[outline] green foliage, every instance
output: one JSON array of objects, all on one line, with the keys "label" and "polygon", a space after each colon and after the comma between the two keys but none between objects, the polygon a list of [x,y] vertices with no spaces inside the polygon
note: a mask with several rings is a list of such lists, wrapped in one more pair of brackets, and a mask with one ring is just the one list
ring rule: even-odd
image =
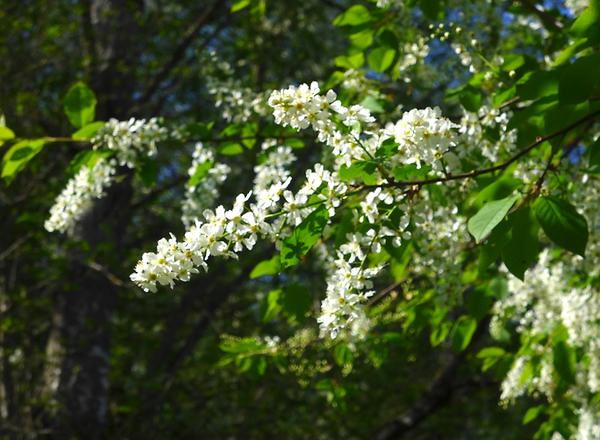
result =
[{"label": "green foliage", "polygon": [[88,140],[93,138],[97,133],[105,124],[103,121],[98,121],[87,124],[72,134],[72,138],[76,140]]},{"label": "green foliage", "polygon": [[0,146],[2,146],[5,142],[9,140],[14,139],[15,135],[14,132],[7,127],[3,126],[0,126]]},{"label": "green foliage", "polygon": [[197,186],[201,182],[211,169],[213,164],[210,160],[205,162],[197,165],[193,174],[188,181],[188,186],[193,187]]},{"label": "green foliage", "polygon": [[367,185],[376,185],[379,179],[377,168],[377,163],[363,161],[361,162],[356,162],[349,166],[344,165],[340,169],[339,176],[342,181],[351,182],[359,181]]},{"label": "green foliage", "polygon": [[2,176],[8,184],[12,181],[17,173],[23,169],[37,154],[41,152],[46,143],[46,139],[36,139],[30,140],[26,139],[18,142],[11,147],[5,154],[3,158],[1,178]]},{"label": "green foliage", "polygon": [[[171,0],[132,9],[118,2],[103,2],[99,11],[85,3],[59,1],[42,12],[34,2],[12,2],[0,13],[1,89],[0,142],[3,180],[14,184],[1,186],[0,289],[0,388],[8,411],[0,411],[0,425],[17,438],[53,437],[82,438],[92,432],[103,438],[380,438],[393,421],[431,402],[436,409],[405,429],[417,438],[533,438],[574,437],[583,400],[578,374],[589,369],[591,354],[573,343],[579,336],[549,321],[540,333],[521,331],[523,312],[535,313],[538,302],[511,308],[497,323],[499,301],[537,288],[531,281],[549,259],[574,272],[562,280],[570,292],[590,291],[590,302],[599,288],[592,252],[597,226],[575,189],[584,174],[593,183],[600,175],[600,141],[597,135],[600,88],[600,2],[593,0],[577,18],[564,13],[563,3],[466,2],[411,0],[378,7],[375,1],[245,0],[202,2]],[[377,117],[357,139],[361,142],[411,109],[438,106],[462,131],[445,154],[444,170],[425,162],[408,164],[394,138],[363,145],[370,151],[335,175],[351,189],[332,217],[317,195],[306,202],[314,211],[299,225],[282,224],[279,253],[272,257],[273,244],[259,240],[252,251],[239,252],[239,260],[206,257],[210,267],[170,290],[166,284],[155,294],[141,294],[127,278],[142,253],[153,249],[159,237],[184,237],[180,201],[188,188],[206,181],[213,166],[223,163],[233,170],[212,205],[230,207],[237,194],[248,194],[258,165],[279,145],[295,148],[289,190],[297,193],[306,170],[321,162],[328,168],[335,158],[332,149],[315,140],[314,133],[275,125],[264,99],[272,89],[318,80],[322,94],[332,87],[344,106],[360,104]],[[76,173],[116,154],[89,143],[109,118],[162,116],[171,135],[153,157],[136,160],[135,169],[118,168],[106,197],[94,203],[93,215],[72,234],[49,234],[43,226],[52,202]],[[387,236],[372,245],[362,265],[383,268],[370,287],[374,295],[360,299],[372,326],[364,339],[322,338],[317,320],[332,262],[351,233],[399,231],[407,220],[400,247]],[[377,186],[403,194],[391,200],[375,200],[382,221],[359,225],[357,206]],[[511,368],[524,359],[516,383],[527,390],[507,408],[498,406],[499,386]],[[490,123],[472,150],[462,126],[465,109],[474,123],[510,117],[509,125]],[[200,141],[217,154],[188,177],[190,147]],[[105,420],[90,426],[96,418],[80,418],[88,394],[103,405]],[[545,369],[551,369],[551,397],[532,389]],[[209,72],[205,55],[211,51],[231,68]],[[541,304],[556,292],[540,288],[534,297]],[[428,56],[413,53],[421,40],[429,50]],[[282,214],[273,209],[266,217],[272,223]],[[573,259],[556,246],[585,257]],[[69,430],[85,419],[81,433]],[[53,150],[35,158],[49,142]],[[472,173],[476,178],[457,178],[456,173]],[[55,117],[62,104],[67,118]],[[523,23],[540,23],[544,32]]]},{"label": "green foliage", "polygon": [[371,21],[372,17],[369,11],[365,6],[361,5],[354,5],[338,16],[332,23],[336,26],[355,26],[365,24]]},{"label": "green foliage", "polygon": [[283,241],[280,255],[281,267],[288,268],[299,263],[301,258],[308,253],[308,252],[318,240],[320,238],[329,218],[327,208],[323,205],[321,205],[306,217],[300,225],[295,228],[293,234],[288,238]]},{"label": "green foliage", "polygon": [[519,195],[512,195],[500,200],[492,201],[488,202],[479,210],[477,214],[469,219],[468,225],[468,229],[478,243],[485,239],[489,234],[504,218],[515,203],[520,197]]},{"label": "green foliage", "polygon": [[276,255],[270,259],[262,261],[256,265],[253,269],[250,274],[250,279],[254,279],[269,275],[274,275],[278,274],[281,268],[280,259],[278,255]]},{"label": "green foliage", "polygon": [[460,316],[456,322],[452,330],[452,345],[455,350],[460,351],[464,351],[468,346],[477,328],[477,321],[475,318],[468,316]]},{"label": "green foliage", "polygon": [[95,110],[97,102],[94,92],[82,82],[77,82],[69,89],[64,99],[64,110],[71,124],[77,128],[81,128],[92,122],[95,117]]},{"label": "green foliage", "polygon": [[541,197],[536,200],[533,206],[534,211],[537,219],[547,237],[560,247],[580,255],[584,256],[588,237],[588,227],[586,219],[567,201],[554,197]]},{"label": "green foliage", "polygon": [[525,206],[508,216],[508,225],[509,229],[501,254],[502,260],[510,272],[521,280],[524,280],[525,271],[535,263],[540,249],[540,244],[538,239],[539,231],[539,227],[529,206]]}]

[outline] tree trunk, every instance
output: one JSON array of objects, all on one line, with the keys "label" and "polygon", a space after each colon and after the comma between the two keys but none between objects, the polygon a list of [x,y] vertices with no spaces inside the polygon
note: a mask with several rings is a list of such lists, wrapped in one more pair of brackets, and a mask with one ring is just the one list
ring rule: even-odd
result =
[{"label": "tree trunk", "polygon": [[[109,404],[109,379],[110,323],[116,306],[117,288],[106,276],[87,265],[88,258],[101,262],[118,261],[122,248],[120,244],[127,224],[127,214],[132,194],[130,170],[120,170],[125,179],[108,190],[107,196],[96,202],[93,208],[80,223],[74,237],[89,246],[86,250],[81,248],[70,252],[71,267],[69,276],[72,281],[73,288],[60,293],[57,301],[62,349],[57,397],[59,404],[56,433],[59,438],[82,438],[89,439],[104,438]],[[92,60],[90,84],[98,96],[97,119],[105,120],[111,117],[125,118],[131,105],[134,83],[133,77],[135,58],[139,52],[135,49],[137,28],[134,17],[140,2],[127,0],[81,0],[86,7],[84,21],[92,28],[83,33],[87,41],[86,47]]]}]

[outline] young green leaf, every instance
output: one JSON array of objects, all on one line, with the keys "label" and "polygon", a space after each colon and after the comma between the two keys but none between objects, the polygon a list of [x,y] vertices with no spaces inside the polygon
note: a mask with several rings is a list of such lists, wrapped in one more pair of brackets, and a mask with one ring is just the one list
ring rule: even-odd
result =
[{"label": "young green leaf", "polygon": [[369,66],[375,71],[380,73],[384,72],[391,67],[393,63],[396,56],[396,49],[386,46],[381,46],[373,49],[368,55],[367,59]]},{"label": "young green leaf", "polygon": [[351,164],[350,166],[342,165],[339,171],[340,180],[345,182],[360,181],[368,185],[376,185],[379,179],[376,164],[372,162],[361,161]]},{"label": "young green leaf", "polygon": [[86,125],[81,128],[72,134],[72,138],[78,140],[87,140],[93,138],[96,134],[100,128],[102,128],[106,123],[98,120],[97,122],[93,122]]},{"label": "young green leaf", "polygon": [[249,275],[250,279],[254,279],[259,278],[263,276],[270,275],[275,275],[279,272],[281,268],[279,256],[275,255],[273,258],[259,262],[253,269]]},{"label": "young green leaf", "polygon": [[454,349],[458,351],[462,351],[466,349],[470,342],[474,333],[475,333],[477,326],[477,320],[474,318],[469,316],[463,315],[458,320],[455,325],[453,329],[452,338],[452,345]]},{"label": "young green leaf", "polygon": [[15,136],[14,132],[10,129],[9,128],[4,126],[0,126],[0,146],[2,146],[5,141],[13,139]]},{"label": "young green leaf", "polygon": [[214,162],[210,161],[206,161],[196,166],[194,173],[190,178],[188,182],[188,187],[194,187],[198,185],[204,178],[212,167]]},{"label": "young green leaf", "polygon": [[369,11],[365,6],[361,5],[354,5],[344,12],[335,18],[333,22],[334,26],[355,26],[363,24],[368,22],[372,20],[372,17]]},{"label": "young green leaf", "polygon": [[304,220],[294,231],[291,236],[283,241],[281,249],[280,259],[282,267],[287,268],[295,265],[299,263],[301,257],[307,254],[320,237],[328,221],[329,217],[327,209],[324,205],[321,205],[307,217]]},{"label": "young green leaf", "polygon": [[478,244],[502,221],[516,201],[519,199],[519,195],[512,195],[503,199],[495,201],[491,201],[484,205],[473,217],[469,219],[467,226],[469,231],[473,236]]},{"label": "young green leaf", "polygon": [[1,177],[10,182],[20,170],[22,170],[28,162],[40,152],[46,143],[46,139],[36,139],[34,140],[23,140],[13,145],[4,156],[3,160]]},{"label": "young green leaf", "polygon": [[95,116],[96,98],[92,90],[87,87],[83,82],[77,82],[70,88],[65,97],[64,102],[64,110],[71,124],[77,128],[80,128],[93,121]]}]

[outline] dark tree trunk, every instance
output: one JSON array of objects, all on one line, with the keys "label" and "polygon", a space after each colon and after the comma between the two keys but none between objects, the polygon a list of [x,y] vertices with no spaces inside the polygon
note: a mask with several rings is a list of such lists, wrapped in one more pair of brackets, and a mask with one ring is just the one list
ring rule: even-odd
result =
[{"label": "dark tree trunk", "polygon": [[[109,400],[110,323],[114,312],[117,296],[117,287],[102,273],[91,268],[87,261],[91,260],[103,262],[118,261],[132,193],[130,170],[121,170],[124,180],[110,188],[106,197],[98,201],[90,212],[80,223],[74,237],[86,244],[86,249],[73,250],[70,254],[71,266],[69,274],[73,288],[60,293],[57,304],[61,319],[60,333],[63,347],[57,392],[59,407],[56,430],[57,438],[105,438]],[[111,117],[125,118],[131,105],[135,82],[133,77],[135,58],[139,52],[135,49],[136,39],[139,35],[134,18],[139,2],[124,0],[81,0],[87,9],[83,20],[88,27],[84,33],[88,55],[92,59],[90,83],[98,98],[97,119],[105,120]]]}]

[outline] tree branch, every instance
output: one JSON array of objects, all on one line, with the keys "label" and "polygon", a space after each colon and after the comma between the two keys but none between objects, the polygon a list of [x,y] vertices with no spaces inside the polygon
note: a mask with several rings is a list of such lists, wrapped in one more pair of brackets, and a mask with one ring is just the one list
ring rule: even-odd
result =
[{"label": "tree branch", "polygon": [[[149,101],[158,90],[163,81],[167,78],[173,69],[180,63],[184,56],[186,51],[195,39],[196,35],[204,25],[206,25],[223,6],[226,3],[220,0],[215,0],[196,20],[184,33],[182,39],[177,47],[173,50],[171,58],[165,63],[160,71],[156,75],[145,92],[140,99],[138,106]],[[215,31],[207,40],[206,44],[215,36]],[[219,26],[217,31],[221,31],[221,26]]]},{"label": "tree branch", "polygon": [[365,185],[364,188],[389,187],[419,186],[436,183],[473,178],[485,174],[503,170],[522,157],[525,156],[538,146],[546,141],[565,134],[580,125],[600,115],[600,111],[596,111],[562,129],[548,135],[542,137],[538,137],[534,142],[504,162],[487,168],[441,177],[427,179],[410,181],[395,181],[380,185]]}]

